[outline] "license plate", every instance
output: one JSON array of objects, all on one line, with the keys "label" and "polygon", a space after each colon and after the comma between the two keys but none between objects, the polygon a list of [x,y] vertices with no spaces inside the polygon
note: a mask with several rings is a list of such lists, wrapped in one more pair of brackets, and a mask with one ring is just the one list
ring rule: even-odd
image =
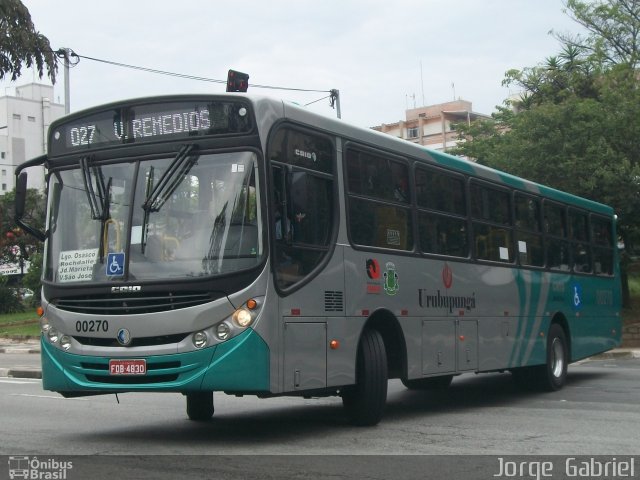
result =
[{"label": "license plate", "polygon": [[109,369],[110,375],[145,375],[147,370],[146,367],[146,359],[126,359],[122,360],[109,360]]}]

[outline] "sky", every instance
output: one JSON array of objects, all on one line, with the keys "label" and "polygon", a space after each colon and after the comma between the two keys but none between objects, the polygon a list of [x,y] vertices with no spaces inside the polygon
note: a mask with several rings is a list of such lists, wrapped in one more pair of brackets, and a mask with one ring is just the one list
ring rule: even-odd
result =
[{"label": "sky", "polygon": [[[515,91],[501,85],[506,70],[535,66],[561,50],[558,41],[548,32],[578,33],[583,30],[563,11],[562,0],[288,0],[245,0],[240,2],[211,0],[111,0],[107,2],[24,0],[37,30],[46,36],[54,49],[70,48],[79,55],[142,67],[225,81],[229,68],[250,74],[249,93],[281,98],[305,105],[329,95],[323,92],[304,92],[255,88],[251,84],[325,91],[338,88],[343,120],[365,128],[404,119],[406,109],[445,102],[459,98],[471,101],[475,112],[489,114]],[[70,107],[72,112],[111,101],[158,94],[224,92],[225,84],[189,80],[132,70],[82,58],[70,71]],[[27,68],[16,82],[2,82],[6,94],[13,95],[12,87],[39,79]],[[328,117],[337,115],[326,98],[307,107]],[[63,72],[60,68],[54,91],[54,102],[64,103]]]}]

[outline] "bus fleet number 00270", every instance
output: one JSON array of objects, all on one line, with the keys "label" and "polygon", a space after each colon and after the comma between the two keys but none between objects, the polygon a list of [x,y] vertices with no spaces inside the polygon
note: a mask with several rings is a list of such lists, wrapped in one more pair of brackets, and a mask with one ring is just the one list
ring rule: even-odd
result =
[{"label": "bus fleet number 00270", "polygon": [[109,326],[108,321],[104,320],[94,320],[88,321],[77,321],[75,327],[77,332],[87,333],[88,332],[109,332]]}]

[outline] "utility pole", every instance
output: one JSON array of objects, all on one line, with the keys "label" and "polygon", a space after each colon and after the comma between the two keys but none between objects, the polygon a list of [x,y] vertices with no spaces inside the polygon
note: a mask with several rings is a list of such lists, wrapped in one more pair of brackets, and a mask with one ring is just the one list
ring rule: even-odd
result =
[{"label": "utility pole", "polygon": [[333,88],[330,92],[330,105],[333,109],[335,105],[335,107],[337,112],[337,118],[341,119],[341,114],[340,99],[339,90]]},{"label": "utility pole", "polygon": [[64,58],[64,81],[65,103],[65,114],[70,114],[70,81],[69,77],[70,69],[70,60],[69,60],[72,50],[69,48],[61,48],[56,51],[56,55],[60,58]]}]

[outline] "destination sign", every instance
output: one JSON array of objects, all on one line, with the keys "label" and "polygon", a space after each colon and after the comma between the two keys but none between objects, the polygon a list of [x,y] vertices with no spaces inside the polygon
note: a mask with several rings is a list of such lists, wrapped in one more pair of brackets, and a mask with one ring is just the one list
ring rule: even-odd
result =
[{"label": "destination sign", "polygon": [[248,107],[244,102],[232,101],[181,101],[160,103],[124,105],[75,117],[67,117],[52,125],[49,135],[49,156],[56,156],[119,145],[129,145],[135,143],[184,138],[190,138],[195,136],[249,133],[253,127]]}]

